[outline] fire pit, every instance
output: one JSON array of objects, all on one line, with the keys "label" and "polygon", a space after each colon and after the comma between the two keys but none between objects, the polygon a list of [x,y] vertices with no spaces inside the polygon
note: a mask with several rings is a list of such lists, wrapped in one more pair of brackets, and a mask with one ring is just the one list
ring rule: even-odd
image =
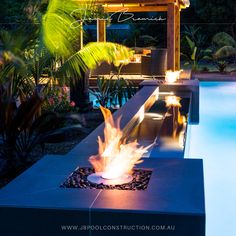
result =
[{"label": "fire pit", "polygon": [[145,147],[139,146],[138,141],[128,142],[126,136],[125,138],[122,131],[120,128],[120,118],[115,122],[110,111],[102,106],[101,109],[105,121],[104,136],[104,140],[98,135],[98,154],[90,157],[89,160],[94,168],[80,168],[72,174],[63,186],[71,187],[82,186],[90,187],[101,189],[114,189],[131,190],[146,189],[150,176],[151,171],[139,170],[133,170],[134,166],[142,162],[141,159],[144,154],[152,145]]},{"label": "fire pit", "polygon": [[79,188],[92,189],[123,190],[143,190],[147,189],[149,181],[151,177],[152,172],[151,170],[141,169],[134,169],[132,175],[130,175],[126,178],[122,179],[117,179],[111,180],[103,179],[99,173],[96,174],[94,169],[92,168],[79,168],[73,172],[69,177],[61,186],[61,187],[68,188]]},{"label": "fire pit", "polygon": [[94,183],[98,185],[100,184],[105,185],[111,185],[109,186],[116,185],[121,185],[129,183],[133,180],[133,176],[129,174],[123,174],[122,176],[112,179],[107,178],[103,175],[106,173],[102,172],[96,172],[98,173],[90,174],[87,178],[89,182]]}]

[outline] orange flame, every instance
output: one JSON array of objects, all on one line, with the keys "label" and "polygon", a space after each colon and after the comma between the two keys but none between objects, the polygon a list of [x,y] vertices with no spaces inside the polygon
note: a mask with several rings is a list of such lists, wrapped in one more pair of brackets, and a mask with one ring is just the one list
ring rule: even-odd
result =
[{"label": "orange flame", "polygon": [[91,164],[92,164],[94,168],[96,173],[103,172],[102,177],[108,179],[115,179],[120,177],[126,174],[131,174],[132,170],[135,165],[142,162],[140,159],[150,146],[146,147],[140,147],[137,141],[132,142],[128,143],[127,140],[123,140],[123,133],[120,128],[120,117],[115,124],[111,111],[101,106],[101,110],[103,114],[105,122],[104,137],[104,141],[98,136],[98,143],[99,147],[98,154],[90,157],[89,160]]},{"label": "orange flame", "polygon": [[175,83],[178,79],[179,81],[180,75],[183,70],[176,71],[168,70],[167,72],[166,70],[165,81],[168,83]]},{"label": "orange flame", "polygon": [[174,96],[176,95],[172,95],[170,96],[166,96],[165,98],[166,106],[168,107],[172,106],[177,107],[181,107],[180,100],[181,100],[180,97]]}]

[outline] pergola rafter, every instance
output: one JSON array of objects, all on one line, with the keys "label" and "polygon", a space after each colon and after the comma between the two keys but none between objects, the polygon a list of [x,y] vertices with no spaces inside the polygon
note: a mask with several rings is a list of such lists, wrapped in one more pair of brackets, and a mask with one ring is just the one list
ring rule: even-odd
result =
[{"label": "pergola rafter", "polygon": [[99,4],[131,4],[159,4],[159,5],[163,4],[163,5],[171,3],[175,3],[179,4],[183,7],[188,7],[190,3],[189,4],[189,0],[96,0],[96,3]]},{"label": "pergola rafter", "polygon": [[107,5],[103,5],[104,10],[107,12],[118,12],[124,9],[128,9],[129,12],[163,12],[167,11],[167,6],[163,5],[155,6],[157,5],[140,5],[142,4],[135,6],[131,6],[127,4],[123,4],[120,6],[116,6],[108,4]]}]

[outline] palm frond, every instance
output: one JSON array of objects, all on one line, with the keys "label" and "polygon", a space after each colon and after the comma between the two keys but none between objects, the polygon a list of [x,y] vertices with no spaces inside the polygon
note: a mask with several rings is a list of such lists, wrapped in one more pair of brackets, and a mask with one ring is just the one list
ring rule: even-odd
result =
[{"label": "palm frond", "polygon": [[40,79],[45,70],[49,71],[51,68],[54,63],[55,65],[55,59],[45,47],[40,47],[36,46],[32,51],[32,55],[28,57],[27,62],[26,60],[27,66],[27,76],[33,78],[36,86],[40,81]]},{"label": "palm frond", "polygon": [[186,39],[189,46],[192,52],[193,50],[194,52],[194,49],[196,46],[194,41],[192,40],[187,36],[186,35]]},{"label": "palm frond", "polygon": [[216,59],[227,58],[227,57],[236,56],[236,48],[235,48],[231,46],[224,46],[222,47],[215,52],[214,56]]},{"label": "palm frond", "polygon": [[106,43],[100,42],[94,42],[88,44],[82,49],[69,58],[62,66],[60,72],[63,72],[67,74],[72,73],[70,72],[75,73],[81,76],[82,72],[82,71],[86,71],[88,69],[94,69],[100,62],[105,61],[109,62],[109,63],[113,62],[115,64],[120,61],[129,59],[132,52],[126,47],[121,45],[107,42]]},{"label": "palm frond", "polygon": [[88,15],[93,1],[78,1],[68,0],[64,1],[60,0],[50,0],[47,11],[43,16],[42,21],[42,37],[45,45],[51,52],[51,53],[63,56],[68,57],[72,54],[75,53],[74,42],[79,38],[80,28],[79,20],[83,19],[83,15]]},{"label": "palm frond", "polygon": [[218,33],[214,36],[212,40],[213,44],[215,44],[219,47],[227,46],[231,46],[235,48],[236,48],[236,42],[232,36],[224,32],[220,32]]}]

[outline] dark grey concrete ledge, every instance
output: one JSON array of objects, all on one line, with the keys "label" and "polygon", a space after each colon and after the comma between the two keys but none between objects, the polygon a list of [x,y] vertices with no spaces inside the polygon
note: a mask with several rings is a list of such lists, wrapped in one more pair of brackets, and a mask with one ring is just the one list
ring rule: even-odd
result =
[{"label": "dark grey concrete ledge", "polygon": [[236,74],[222,73],[215,73],[209,72],[211,73],[193,73],[192,76],[193,79],[198,79],[199,81],[206,82],[236,82]]},{"label": "dark grey concrete ledge", "polygon": [[[116,225],[119,221],[119,224],[130,224],[143,225],[145,222],[151,224],[161,224],[177,225],[176,234],[161,234],[159,235],[203,236],[205,229],[205,211],[204,200],[203,169],[201,160],[181,159],[147,159],[137,167],[151,169],[153,172],[147,190],[142,191],[106,190],[74,189],[68,189],[58,187],[67,176],[67,160],[63,156],[53,158],[48,156],[27,171],[12,182],[5,188],[0,191],[0,220],[2,225],[1,232],[5,235],[15,235],[18,229],[22,230],[22,235],[50,235],[49,232],[54,232],[54,235],[63,235],[59,225],[74,225],[92,224],[99,225],[107,224]],[[36,229],[45,225],[40,234]],[[81,161],[78,165],[83,166],[85,162]],[[103,235],[102,232],[98,233],[91,235]],[[50,168],[52,165],[55,170],[52,172]],[[15,224],[13,229],[10,224]]]}]

